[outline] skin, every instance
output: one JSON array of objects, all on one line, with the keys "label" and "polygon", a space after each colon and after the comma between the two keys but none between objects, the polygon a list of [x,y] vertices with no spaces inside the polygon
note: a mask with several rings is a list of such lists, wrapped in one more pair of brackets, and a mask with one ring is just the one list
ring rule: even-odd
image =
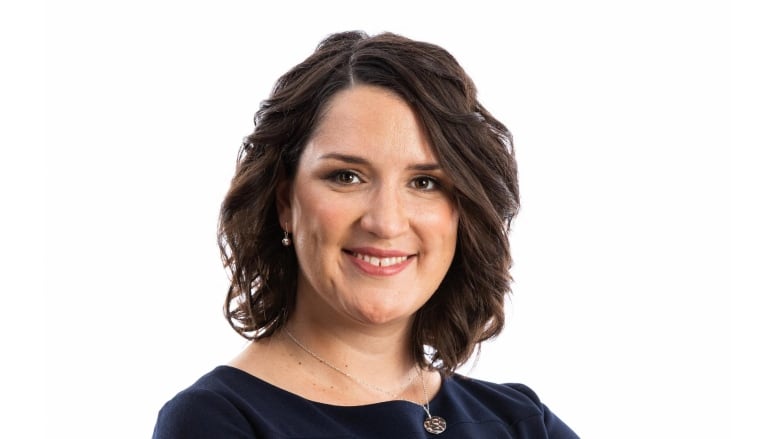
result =
[{"label": "skin", "polygon": [[[334,95],[303,152],[294,179],[278,187],[277,202],[280,223],[290,232],[299,262],[297,302],[286,327],[310,349],[346,371],[375,385],[392,391],[401,390],[400,398],[418,402],[424,400],[416,375],[410,354],[409,335],[414,314],[435,292],[451,264],[456,248],[458,215],[449,193],[450,182],[439,166],[425,132],[409,104],[386,89],[359,84]],[[342,405],[365,404],[387,399],[387,395],[373,392],[319,362],[281,333],[253,343],[233,364],[283,388],[313,400]],[[424,375],[430,397],[439,388],[440,376],[427,370]]]}]

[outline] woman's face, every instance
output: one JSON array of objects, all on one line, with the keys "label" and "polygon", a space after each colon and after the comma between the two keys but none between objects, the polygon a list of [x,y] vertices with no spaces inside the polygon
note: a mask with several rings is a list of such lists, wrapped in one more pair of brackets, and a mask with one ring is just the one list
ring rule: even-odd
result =
[{"label": "woman's face", "polygon": [[359,85],[340,92],[333,96],[317,128],[302,153],[296,175],[292,182],[279,188],[278,203],[281,223],[290,230],[299,265],[296,313],[302,313],[307,318],[332,323],[334,318],[367,324],[407,321],[431,296],[440,284],[452,261],[456,247],[458,215],[449,193],[450,184],[432,151],[424,129],[407,103],[387,90],[373,86]]}]

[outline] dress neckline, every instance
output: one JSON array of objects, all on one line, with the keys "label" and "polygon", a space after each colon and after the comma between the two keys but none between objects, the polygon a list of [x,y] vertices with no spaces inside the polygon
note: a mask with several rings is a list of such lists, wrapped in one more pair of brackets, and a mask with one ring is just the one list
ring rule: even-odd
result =
[{"label": "dress neckline", "polygon": [[[367,404],[349,405],[340,405],[327,403],[308,399],[290,391],[270,383],[265,380],[239,368],[229,365],[220,365],[215,368],[215,371],[221,370],[240,375],[257,383],[292,398],[311,404],[319,406],[337,409],[378,407],[386,405],[399,404],[412,405],[416,407],[422,407],[421,403],[400,399],[390,400]],[[441,378],[441,385],[438,391],[430,396],[429,405],[435,404],[448,386],[450,379],[445,377],[440,372]]]}]

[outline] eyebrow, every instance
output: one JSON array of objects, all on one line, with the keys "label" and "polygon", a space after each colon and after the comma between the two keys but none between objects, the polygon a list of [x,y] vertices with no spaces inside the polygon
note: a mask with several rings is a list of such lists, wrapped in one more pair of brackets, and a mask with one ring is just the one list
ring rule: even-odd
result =
[{"label": "eyebrow", "polygon": [[[368,166],[370,164],[368,160],[362,157],[353,155],[337,153],[328,153],[319,157],[320,160],[327,159],[333,159],[352,164],[364,165]],[[421,163],[408,166],[407,169],[419,171],[437,171],[442,169],[438,163]]]}]

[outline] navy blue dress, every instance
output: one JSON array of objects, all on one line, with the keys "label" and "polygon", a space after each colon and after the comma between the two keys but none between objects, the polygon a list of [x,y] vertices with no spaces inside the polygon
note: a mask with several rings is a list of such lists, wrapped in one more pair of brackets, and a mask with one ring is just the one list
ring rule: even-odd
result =
[{"label": "navy blue dress", "polygon": [[153,435],[153,439],[246,438],[327,439],[368,438],[376,439],[437,438],[479,438],[578,439],[577,435],[541,403],[533,391],[521,384],[495,384],[458,375],[445,379],[439,392],[430,402],[431,413],[445,418],[448,427],[442,434],[434,435],[423,430],[425,412],[421,405],[406,401],[389,401],[369,405],[345,407],[313,402],[281,389],[238,369],[228,366],[219,366],[165,404],[160,411]]}]

